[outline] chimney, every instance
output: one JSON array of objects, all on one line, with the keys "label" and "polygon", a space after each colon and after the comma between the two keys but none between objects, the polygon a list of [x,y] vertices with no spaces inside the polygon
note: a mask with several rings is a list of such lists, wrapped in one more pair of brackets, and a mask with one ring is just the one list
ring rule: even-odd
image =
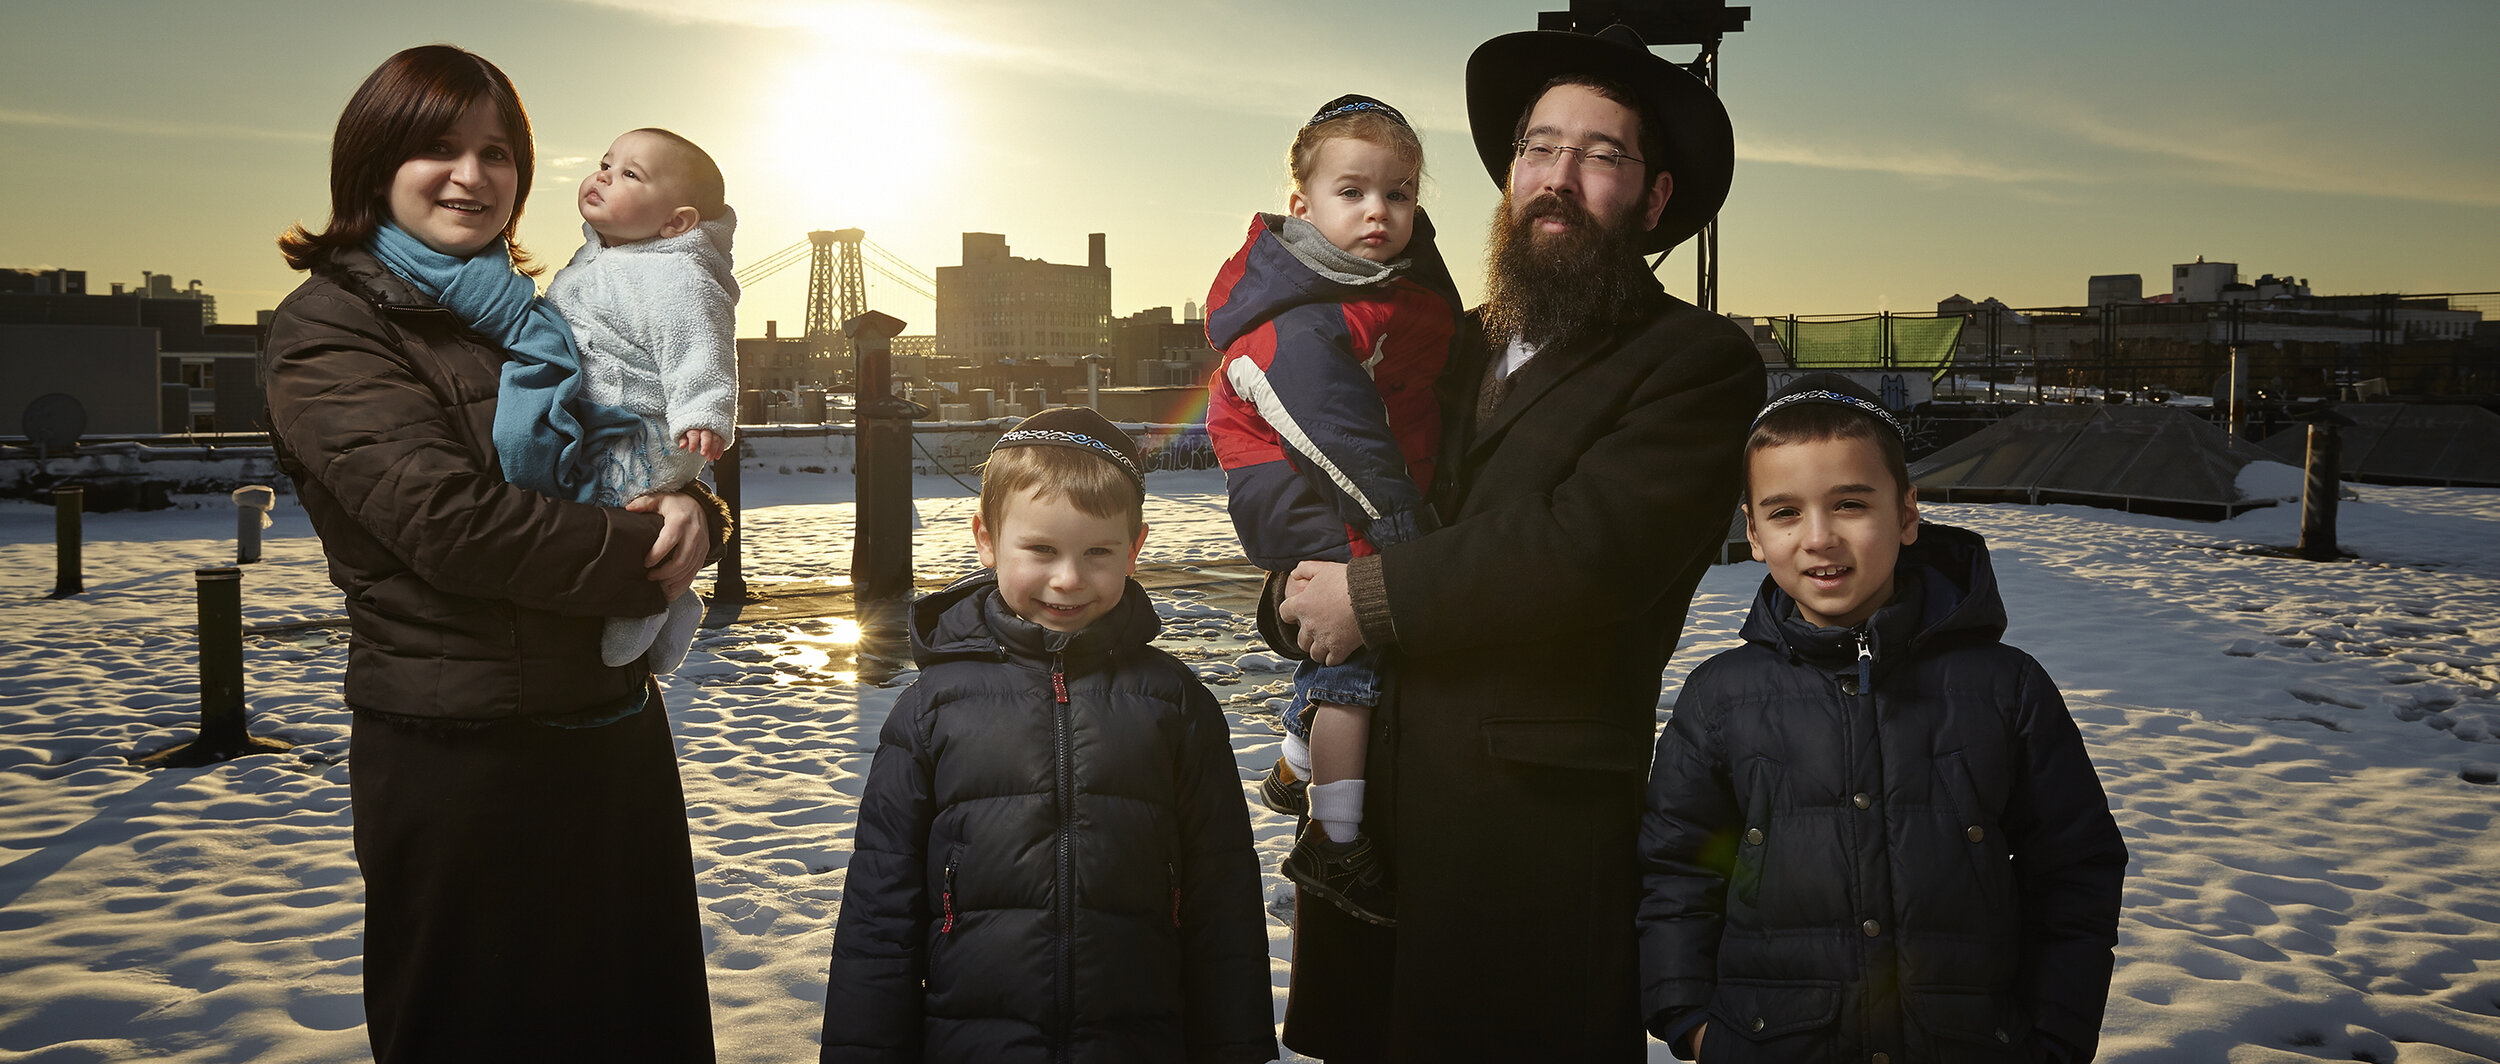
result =
[{"label": "chimney", "polygon": [[777,320],[768,319],[766,322],[765,340],[772,340],[777,338]]},{"label": "chimney", "polygon": [[1106,233],[1091,233],[1089,237],[1089,256],[1088,267],[1094,269],[1104,269],[1106,265],[1105,243]]}]

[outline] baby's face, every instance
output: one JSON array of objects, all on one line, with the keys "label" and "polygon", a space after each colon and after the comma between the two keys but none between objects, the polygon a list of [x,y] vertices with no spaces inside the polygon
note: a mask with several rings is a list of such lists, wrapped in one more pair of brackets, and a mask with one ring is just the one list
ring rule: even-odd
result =
[{"label": "baby's face", "polygon": [[579,211],[608,247],[684,232],[700,219],[689,198],[679,190],[685,167],[679,147],[666,139],[640,130],[621,135],[581,184],[578,197]]},{"label": "baby's face", "polygon": [[1340,136],[1324,140],[1314,154],[1310,175],[1303,191],[1293,193],[1288,204],[1291,213],[1312,223],[1335,247],[1371,261],[1385,262],[1399,258],[1412,238],[1418,175],[1414,166],[1400,160],[1394,149],[1362,139]]}]

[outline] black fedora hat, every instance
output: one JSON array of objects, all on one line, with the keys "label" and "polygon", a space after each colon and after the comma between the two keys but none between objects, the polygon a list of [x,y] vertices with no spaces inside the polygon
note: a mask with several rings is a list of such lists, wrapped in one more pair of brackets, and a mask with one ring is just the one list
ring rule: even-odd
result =
[{"label": "black fedora hat", "polygon": [[1714,92],[1685,70],[1655,54],[1631,28],[1616,23],[1593,35],[1558,31],[1524,31],[1486,40],[1470,57],[1465,78],[1470,124],[1477,149],[1497,187],[1505,185],[1515,153],[1513,144],[1518,123],[1547,81],[1562,74],[1587,74],[1618,82],[1636,94],[1662,127],[1657,131],[1670,158],[1650,161],[1650,166],[1673,174],[1672,193],[1659,220],[1642,243],[1643,252],[1662,252],[1698,232],[1718,211],[1727,196],[1733,164],[1732,128],[1724,107]]}]

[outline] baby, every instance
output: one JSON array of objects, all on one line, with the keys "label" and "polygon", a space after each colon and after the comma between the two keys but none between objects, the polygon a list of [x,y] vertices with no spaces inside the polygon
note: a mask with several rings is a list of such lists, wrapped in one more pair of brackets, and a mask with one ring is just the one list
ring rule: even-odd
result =
[{"label": "baby", "polygon": [[[545,293],[573,331],[582,359],[582,400],[621,408],[641,419],[639,430],[608,443],[595,455],[596,479],[591,502],[617,507],[639,496],[682,488],[733,442],[737,376],[733,313],[740,289],[732,276],[731,243],[736,217],[725,202],[722,173],[709,155],[693,143],[667,130],[644,128],[621,134],[579,188],[585,243]],[[658,615],[610,619],[601,645],[604,663],[618,667],[648,653],[653,672],[671,673],[682,660],[705,607],[691,589]]]}]

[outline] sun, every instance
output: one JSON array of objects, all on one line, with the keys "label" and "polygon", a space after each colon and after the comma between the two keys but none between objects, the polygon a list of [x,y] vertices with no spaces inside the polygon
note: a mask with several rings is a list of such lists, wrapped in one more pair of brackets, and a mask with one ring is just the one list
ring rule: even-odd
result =
[{"label": "sun", "polygon": [[814,27],[818,42],[780,72],[764,132],[771,170],[825,227],[859,225],[874,219],[917,217],[948,188],[963,160],[957,128],[961,107],[948,75],[963,54],[912,12],[880,5],[848,5],[825,13],[825,24]]}]

